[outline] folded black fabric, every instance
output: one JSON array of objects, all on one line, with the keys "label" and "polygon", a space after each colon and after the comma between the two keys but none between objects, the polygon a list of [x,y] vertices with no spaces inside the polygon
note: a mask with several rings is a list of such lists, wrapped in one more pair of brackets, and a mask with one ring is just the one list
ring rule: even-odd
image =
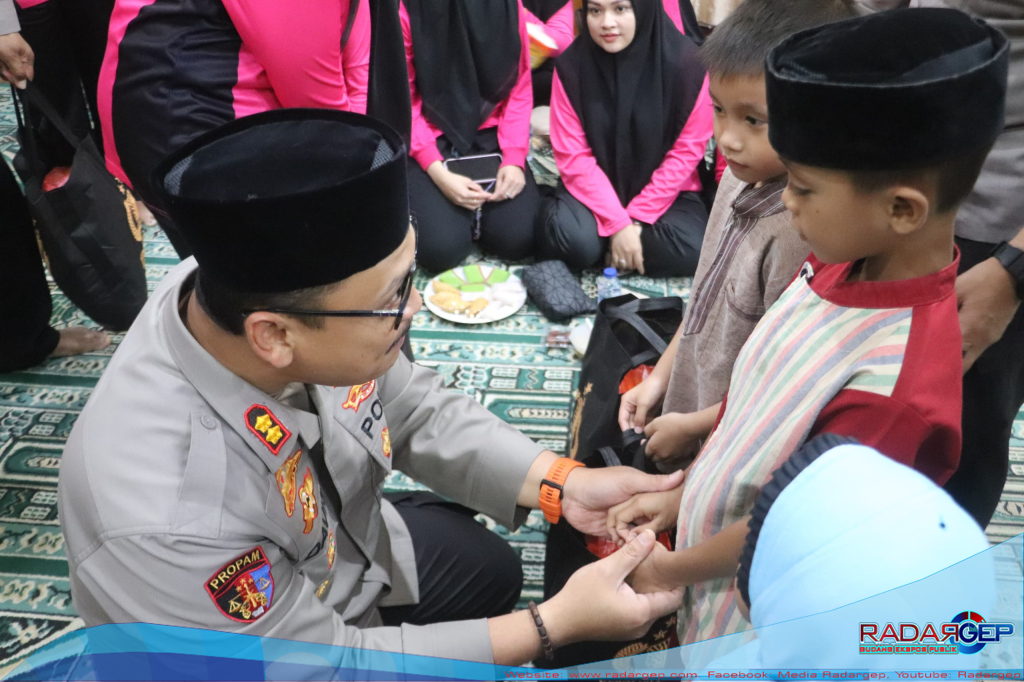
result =
[{"label": "folded black fabric", "polygon": [[597,313],[597,301],[587,296],[564,262],[557,260],[549,260],[525,267],[522,272],[521,277],[529,296],[545,316],[552,321],[562,321],[578,315]]}]

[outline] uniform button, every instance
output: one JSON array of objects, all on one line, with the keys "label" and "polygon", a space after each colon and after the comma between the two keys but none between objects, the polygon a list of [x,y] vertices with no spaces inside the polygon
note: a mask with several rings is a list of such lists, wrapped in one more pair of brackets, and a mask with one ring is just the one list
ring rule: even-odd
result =
[{"label": "uniform button", "polygon": [[209,429],[213,429],[216,428],[216,420],[209,415],[205,415],[201,417],[201,422],[203,426]]}]

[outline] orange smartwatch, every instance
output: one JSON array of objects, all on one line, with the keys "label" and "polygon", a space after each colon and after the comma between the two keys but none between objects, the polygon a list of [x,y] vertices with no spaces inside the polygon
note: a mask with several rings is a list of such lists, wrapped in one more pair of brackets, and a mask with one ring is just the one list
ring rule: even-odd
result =
[{"label": "orange smartwatch", "polygon": [[541,482],[539,497],[539,506],[548,522],[555,525],[562,515],[561,502],[563,494],[563,485],[570,471],[577,467],[585,466],[582,462],[566,457],[561,457],[553,464]]}]

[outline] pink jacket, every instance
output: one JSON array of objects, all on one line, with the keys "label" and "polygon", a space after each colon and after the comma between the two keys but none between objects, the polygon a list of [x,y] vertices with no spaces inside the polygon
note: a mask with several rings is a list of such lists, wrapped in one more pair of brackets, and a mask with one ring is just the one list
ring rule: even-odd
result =
[{"label": "pink jacket", "polygon": [[[528,34],[526,30],[525,10],[519,2],[519,29],[522,48],[520,54],[518,79],[506,100],[497,106],[488,119],[480,126],[480,130],[497,127],[499,144],[503,157],[502,166],[513,165],[524,168],[529,143],[530,121],[533,103]],[[434,161],[444,161],[437,148],[436,140],[443,133],[426,119],[422,112],[422,100],[415,83],[415,64],[409,15],[403,2],[400,6],[400,15],[405,45],[412,106],[412,124],[410,154],[425,171]]]},{"label": "pink jacket", "polygon": [[656,222],[682,191],[698,191],[702,188],[697,172],[697,164],[703,158],[707,143],[713,134],[713,110],[706,77],[701,91],[677,141],[653,175],[647,186],[624,207],[620,203],[616,192],[607,176],[597,164],[579,118],[567,96],[556,71],[552,84],[550,136],[556,162],[562,181],[570,193],[594,213],[600,236],[607,237],[629,225],[634,219],[649,224]]},{"label": "pink jacket", "polygon": [[547,22],[543,22],[528,10],[524,8],[525,17],[527,22],[544,27],[545,32],[557,43],[557,50],[552,54],[552,58],[557,57],[570,45],[574,38],[574,14],[571,0],[569,0],[563,7],[550,17]]},{"label": "pink jacket", "polygon": [[[297,107],[328,108],[366,113],[371,33],[368,0],[361,0],[345,50],[341,51],[341,39],[350,4],[348,0],[319,0],[315,2],[288,3],[277,0],[216,0],[226,11],[232,23],[222,42],[241,39],[237,54],[237,79],[230,91],[221,91],[222,85],[212,83],[203,91],[205,55],[201,44],[190,53],[189,41],[167,48],[168,57],[184,75],[175,83],[176,74],[149,68],[144,56],[133,55],[132,68],[140,71],[126,74],[120,53],[123,39],[144,8],[154,4],[155,0],[117,0],[111,17],[106,52],[99,79],[98,104],[108,168],[122,180],[128,181],[120,162],[113,123],[115,79],[128,77],[138,82],[135,87],[146,87],[158,92],[181,88],[181,82],[191,82],[194,97],[228,101],[235,118],[273,109]],[[154,134],[170,138],[175,130],[154,130]],[[148,141],[128,140],[125,144],[144,144]],[[173,120],[159,124],[173,127]],[[213,121],[211,127],[227,121]]]}]

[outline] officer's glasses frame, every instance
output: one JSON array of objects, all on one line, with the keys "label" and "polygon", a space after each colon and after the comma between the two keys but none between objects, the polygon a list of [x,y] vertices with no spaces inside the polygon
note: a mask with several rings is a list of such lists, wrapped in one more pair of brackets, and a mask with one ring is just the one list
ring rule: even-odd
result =
[{"label": "officer's glasses frame", "polygon": [[394,330],[399,329],[413,288],[413,281],[417,267],[415,261],[398,289],[399,304],[397,308],[378,310],[324,310],[275,308],[243,311],[243,315],[247,316],[255,312],[267,312],[295,316],[351,317],[395,317]]}]

